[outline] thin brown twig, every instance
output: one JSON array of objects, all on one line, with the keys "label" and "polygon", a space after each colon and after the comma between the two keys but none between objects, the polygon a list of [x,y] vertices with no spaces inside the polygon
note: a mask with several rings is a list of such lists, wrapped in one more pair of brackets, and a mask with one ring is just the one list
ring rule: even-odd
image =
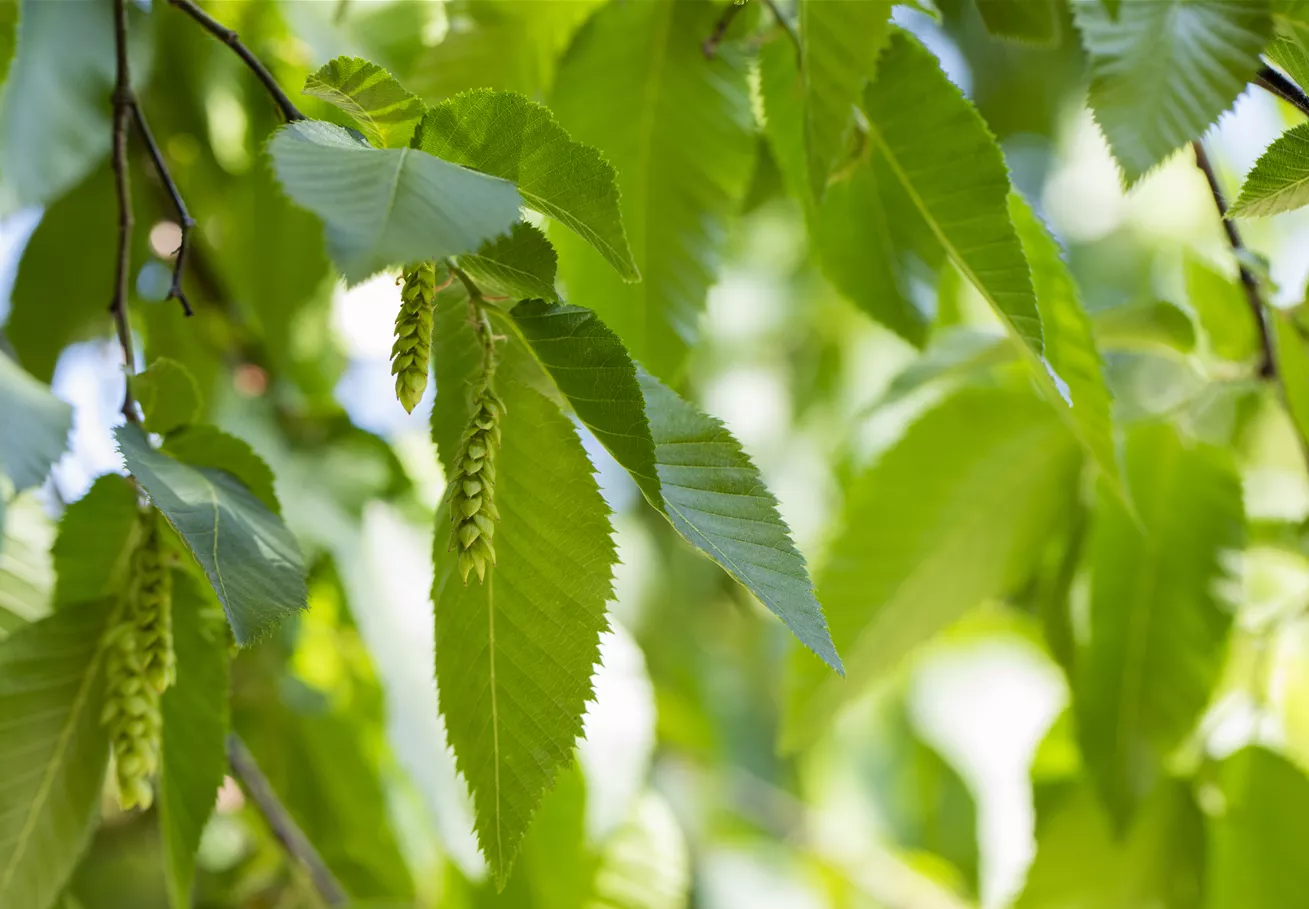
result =
[{"label": "thin brown twig", "polygon": [[189,213],[179,189],[174,181],[148,125],[140,103],[134,99],[130,104],[137,125],[157,173],[165,187],[176,210],[180,229],[180,240],[174,255],[171,284],[167,299],[178,299],[186,316],[191,316],[194,312],[182,287],[182,277],[185,266],[191,232],[196,223]]},{"label": "thin brown twig", "polygon": [[1257,278],[1245,263],[1246,249],[1236,225],[1227,215],[1226,202],[1216,174],[1201,141],[1197,139],[1192,143],[1197,165],[1206,178],[1219,215],[1225,230],[1229,244],[1237,259],[1240,279],[1252,314],[1258,328],[1262,354],[1258,372],[1262,378],[1272,379],[1277,377],[1276,360],[1268,321]]},{"label": "thin brown twig", "polygon": [[136,371],[127,307],[133,215],[127,156],[128,133],[134,101],[131,88],[127,36],[126,0],[114,0],[116,78],[113,96],[112,167],[115,179],[118,205],[118,242],[114,291],[110,307],[124,359],[125,389],[121,411],[128,422],[140,423],[129,379]]},{"label": "thin brown twig", "polygon": [[716,56],[717,50],[731,24],[739,13],[745,8],[746,0],[732,0],[717,20],[710,36],[703,41],[701,46],[703,54],[708,60]]},{"label": "thin brown twig", "polygon": [[268,823],[274,835],[285,850],[304,867],[323,902],[329,907],[344,906],[348,901],[348,896],[315,848],[296,823],[280,800],[245,744],[236,733],[229,733],[227,740],[228,761],[232,771]]},{"label": "thin brown twig", "polygon": [[293,121],[306,119],[281,88],[270,72],[240,39],[236,32],[223,25],[190,0],[168,0],[172,5],[190,16],[204,28],[229,47],[239,56],[264,86],[288,121]]}]

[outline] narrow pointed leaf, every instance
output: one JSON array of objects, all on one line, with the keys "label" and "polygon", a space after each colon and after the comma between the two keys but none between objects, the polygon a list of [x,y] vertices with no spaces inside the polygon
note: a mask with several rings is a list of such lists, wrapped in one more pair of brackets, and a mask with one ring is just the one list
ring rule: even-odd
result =
[{"label": "narrow pointed leaf", "polygon": [[1232,217],[1263,217],[1297,209],[1309,203],[1309,124],[1301,124],[1284,133],[1268,147],[1247,176],[1230,211]]},{"label": "narrow pointed leaf", "polygon": [[480,290],[488,297],[504,297],[513,301],[532,299],[558,301],[555,285],[557,259],[554,249],[544,235],[536,228],[520,221],[508,235],[497,238],[485,244],[474,254],[458,256],[458,265],[469,275]]},{"label": "narrow pointed leaf", "polygon": [[233,475],[219,468],[191,466],[152,448],[141,429],[129,424],[119,428],[115,434],[127,466],[197,559],[222,603],[238,644],[248,644],[306,605],[305,569],[298,545],[285,524]]},{"label": "narrow pointed leaf", "polygon": [[1164,0],[1123,3],[1115,17],[1097,0],[1075,0],[1072,4],[1092,68],[1088,102],[1129,187],[1185,144],[1202,135],[1237,98],[1260,67],[1260,54],[1272,36],[1273,24],[1267,0]]},{"label": "narrow pointed leaf", "polygon": [[670,381],[680,370],[688,341],[695,336],[709,286],[715,281],[727,238],[728,221],[746,195],[756,143],[747,79],[747,59],[740,48],[725,44],[708,60],[700,48],[722,9],[707,0],[686,0],[674,3],[609,3],[598,11],[577,36],[562,63],[551,104],[561,124],[576,139],[597,147],[618,172],[623,218],[642,283],[625,286],[595,254],[562,230],[550,234],[560,252],[560,273],[570,301],[595,310],[648,370]]},{"label": "narrow pointed leaf", "polygon": [[516,183],[526,205],[563,223],[594,247],[627,282],[640,279],[624,230],[614,169],[595,148],[572,139],[547,108],[514,93],[479,90],[461,94],[436,106],[427,114],[415,139],[417,146],[433,155]]},{"label": "narrow pointed leaf", "polygon": [[1018,337],[1036,354],[1042,354],[1042,325],[1029,271],[1006,204],[1011,182],[997,142],[974,107],[948,79],[934,56],[913,38],[897,30],[883,55],[877,80],[868,90],[865,98],[871,137],[955,264]]},{"label": "narrow pointed leaf", "polygon": [[326,101],[341,109],[355,120],[374,146],[386,148],[403,148],[409,146],[416,128],[426,112],[426,107],[419,98],[409,92],[385,69],[365,60],[355,57],[341,56],[330,61],[306,79],[303,93]]},{"label": "narrow pointed leaf", "polygon": [[72,409],[0,350],[0,416],[0,473],[7,475],[18,491],[40,484],[67,447],[67,437],[72,427]]},{"label": "narrow pointed leaf", "polygon": [[268,145],[279,181],[290,198],[325,221],[330,255],[348,282],[356,283],[389,266],[476,251],[483,242],[509,230],[518,219],[521,198],[511,183],[458,166],[412,148],[376,149],[341,127],[319,121],[296,121],[281,128]]},{"label": "narrow pointed leaf", "polygon": [[40,622],[21,629],[0,644],[0,716],[5,726],[0,741],[0,906],[45,907],[53,904],[89,841],[96,820],[109,750],[107,735],[100,721],[103,693],[101,640],[114,613],[112,600],[101,600],[61,610]]}]

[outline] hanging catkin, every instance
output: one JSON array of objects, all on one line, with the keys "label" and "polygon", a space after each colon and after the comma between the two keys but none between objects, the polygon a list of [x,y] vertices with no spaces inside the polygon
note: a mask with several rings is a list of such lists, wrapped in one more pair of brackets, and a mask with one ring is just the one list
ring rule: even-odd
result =
[{"label": "hanging catkin", "polygon": [[395,322],[395,339],[392,352],[392,373],[395,377],[397,398],[410,413],[421,399],[427,385],[432,333],[433,307],[436,290],[435,264],[429,261],[404,269],[401,296],[401,306]]},{"label": "hanging catkin", "polygon": [[504,412],[504,405],[493,389],[496,364],[493,336],[485,316],[479,313],[475,323],[484,348],[483,363],[471,395],[471,418],[463,433],[454,463],[454,474],[450,481],[450,502],[452,529],[450,548],[458,551],[459,568],[465,584],[474,569],[480,582],[484,580],[487,567],[495,564],[493,538],[499,514],[494,501],[496,474],[496,457],[500,444],[500,420]]},{"label": "hanging catkin", "polygon": [[125,810],[134,807],[148,808],[154,796],[150,779],[159,769],[161,730],[160,695],[176,679],[171,616],[172,582],[160,535],[158,514],[153,508],[142,516],[140,541],[132,555],[130,577],[119,620],[108,636],[106,660],[107,696],[101,719],[108,729],[115,761],[120,804]]}]

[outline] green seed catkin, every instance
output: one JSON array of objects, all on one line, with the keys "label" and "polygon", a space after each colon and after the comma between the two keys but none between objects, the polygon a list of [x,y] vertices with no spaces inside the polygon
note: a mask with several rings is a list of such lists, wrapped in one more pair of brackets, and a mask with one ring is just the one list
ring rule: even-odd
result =
[{"label": "green seed catkin", "polygon": [[108,691],[101,721],[108,728],[115,761],[120,805],[125,810],[135,807],[148,808],[154,799],[150,779],[159,769],[161,730],[160,695],[176,678],[171,616],[172,578],[159,529],[158,513],[152,509],[141,520],[141,540],[132,554],[131,578],[119,620],[107,638],[106,670]]},{"label": "green seed catkin", "polygon": [[500,518],[494,502],[496,471],[496,456],[500,443],[500,419],[504,411],[504,405],[491,388],[489,369],[474,392],[472,400],[472,417],[462,436],[450,485],[450,506],[452,526],[450,548],[458,551],[459,568],[465,585],[471,572],[476,571],[479,582],[484,581],[487,567],[495,564],[493,541],[496,522]]},{"label": "green seed catkin", "polygon": [[395,340],[392,352],[392,373],[395,377],[397,398],[408,412],[412,412],[422,397],[427,385],[432,333],[433,307],[436,290],[435,263],[428,261],[403,270],[403,287],[401,293],[401,306],[395,322]]}]

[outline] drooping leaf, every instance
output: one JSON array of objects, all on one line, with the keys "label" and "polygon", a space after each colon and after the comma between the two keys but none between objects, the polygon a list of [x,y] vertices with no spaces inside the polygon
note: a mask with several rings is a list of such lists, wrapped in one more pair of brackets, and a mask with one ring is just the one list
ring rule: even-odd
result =
[{"label": "drooping leaf", "polygon": [[1112,402],[1104,379],[1101,356],[1095,342],[1089,319],[1083,310],[1078,289],[1064,261],[1058,244],[1028,205],[1015,193],[1010,198],[1010,212],[1030,266],[1044,332],[1046,360],[1066,389],[1062,394],[1051,389],[1047,396],[1089,452],[1104,475],[1114,484],[1121,483],[1112,418]]},{"label": "drooping leaf", "polygon": [[461,94],[436,106],[427,114],[415,139],[416,146],[433,155],[516,183],[526,205],[564,224],[595,248],[627,282],[640,279],[625,233],[614,169],[596,149],[572,138],[556,121],[549,109],[515,93],[478,90]]},{"label": "drooping leaf", "polygon": [[1128,435],[1125,460],[1128,483],[1136,518],[1110,493],[1100,492],[1090,547],[1089,638],[1077,655],[1078,668],[1073,701],[1087,767],[1119,830],[1125,829],[1136,805],[1154,790],[1164,759],[1189,731],[1205,706],[1220,672],[1231,615],[1218,588],[1225,576],[1222,560],[1225,550],[1240,548],[1244,531],[1240,480],[1226,451],[1184,440],[1167,424],[1143,424]]},{"label": "drooping leaf", "polygon": [[98,478],[87,493],[79,500],[71,504],[60,519],[53,554],[57,578],[54,596],[55,605],[62,606],[112,595],[124,589],[131,554],[138,541],[140,516],[136,489],[122,476],[110,474]]},{"label": "drooping leaf", "polygon": [[0,642],[0,716],[4,722],[4,735],[0,737],[0,906],[47,907],[54,902],[88,843],[97,814],[109,750],[107,735],[100,721],[103,694],[101,641],[114,612],[112,600],[101,600],[62,610]]},{"label": "drooping leaf", "polygon": [[1210,351],[1223,358],[1234,361],[1247,361],[1259,354],[1258,330],[1245,292],[1237,280],[1220,273],[1193,255],[1186,260],[1185,273],[1187,300],[1208,337]]},{"label": "drooping leaf", "polygon": [[1246,178],[1230,211],[1231,217],[1263,217],[1297,209],[1309,203],[1309,124],[1301,124],[1284,133],[1266,149]]},{"label": "drooping leaf", "polygon": [[1057,47],[1062,37],[1059,16],[1059,8],[1054,0],[976,0],[977,9],[989,33],[997,37],[1041,47]]},{"label": "drooping leaf", "polygon": [[181,571],[173,571],[173,642],[177,663],[177,682],[164,693],[160,706],[163,719],[161,766],[158,788],[159,821],[165,857],[164,868],[170,903],[173,909],[187,909],[192,905],[191,894],[195,873],[195,858],[204,826],[214,806],[227,769],[225,742],[228,726],[229,662],[227,636],[219,609],[191,576]]},{"label": "drooping leaf", "polygon": [[245,441],[225,433],[213,426],[203,424],[186,427],[171,434],[165,439],[161,450],[168,455],[193,467],[219,469],[233,475],[276,516],[282,512],[275,491],[274,475],[268,466]]},{"label": "drooping leaf", "polygon": [[452,164],[414,149],[375,149],[340,127],[320,121],[296,121],[281,128],[268,145],[281,186],[296,203],[318,215],[326,224],[329,252],[346,279],[354,284],[389,266],[471,252],[487,240],[505,232],[517,221],[521,199],[511,183]]},{"label": "drooping leaf", "polygon": [[[497,456],[495,502],[500,514],[494,537],[496,561],[480,584],[474,574],[465,586],[450,549],[447,511],[439,512],[434,543],[436,634],[436,673],[442,713],[459,770],[472,789],[479,843],[495,878],[503,885],[537,806],[561,767],[570,761],[592,685],[615,557],[606,507],[598,491],[589,462],[570,423],[547,398],[509,378],[499,378],[496,389],[504,403],[501,448]],[[444,356],[444,348],[469,345],[471,330],[440,335],[437,405],[432,424],[443,458],[451,458],[468,417],[464,375],[454,371],[459,358]]]},{"label": "drooping leaf", "polygon": [[409,146],[416,128],[426,112],[426,107],[419,98],[409,92],[385,69],[358,57],[341,56],[330,61],[306,78],[303,93],[323,100],[341,109],[356,121],[374,146],[386,148],[403,148]]},{"label": "drooping leaf", "polygon": [[1091,785],[1067,780],[1041,785],[1036,789],[1037,853],[1016,909],[1152,909],[1161,905],[1176,909],[1198,909],[1203,903],[1205,861],[1204,820],[1185,781],[1169,780],[1152,796],[1125,837],[1118,838]]},{"label": "drooping leaf", "polygon": [[510,234],[488,242],[474,254],[458,256],[458,265],[469,275],[480,290],[489,297],[504,297],[510,300],[540,299],[551,301],[558,301],[554,285],[556,276],[557,258],[553,247],[541,232],[525,222],[518,222]]},{"label": "drooping leaf", "polygon": [[1129,187],[1185,143],[1201,136],[1223,111],[1231,106],[1261,64],[1259,56],[1273,34],[1273,23],[1267,0],[1171,0],[1123,3],[1115,18],[1096,0],[1074,0],[1073,7],[1092,66],[1089,104]]},{"label": "drooping leaf", "polygon": [[894,668],[910,651],[987,598],[1002,593],[1025,575],[1037,556],[1038,542],[1045,538],[1073,492],[1079,463],[1075,442],[1051,409],[1030,393],[994,388],[965,388],[913,424],[896,444],[854,482],[836,540],[817,581],[835,645],[844,655],[848,675],[844,681],[831,677],[817,662],[801,655],[794,662],[783,735],[783,747],[800,747],[813,739],[842,704]]},{"label": "drooping leaf", "polygon": [[204,570],[220,600],[239,644],[248,644],[306,605],[305,571],[299,548],[283,522],[232,474],[218,468],[191,466],[152,448],[140,429],[128,423],[114,433],[129,469],[186,544]]},{"label": "drooping leaf", "polygon": [[801,63],[804,86],[804,132],[810,189],[817,200],[823,199],[829,177],[851,150],[851,130],[854,120],[854,109],[867,82],[875,72],[879,55],[889,39],[891,3],[886,0],[860,0],[856,2],[831,2],[827,0],[800,0],[798,5]]},{"label": "drooping leaf", "polygon": [[883,56],[877,80],[867,90],[865,99],[870,125],[870,140],[880,150],[952,260],[1012,331],[1038,356],[1043,350],[1041,317],[1026,260],[1008,212],[1009,177],[999,148],[976,109],[948,79],[934,56],[913,38],[896,30]]},{"label": "drooping leaf", "polygon": [[153,361],[146,370],[128,378],[132,392],[142,409],[146,430],[164,435],[181,427],[191,425],[199,419],[201,408],[201,396],[197,382],[184,365],[170,358],[162,357]]},{"label": "drooping leaf", "polygon": [[1299,909],[1309,891],[1309,866],[1303,860],[1303,845],[1309,835],[1309,783],[1303,770],[1281,756],[1263,748],[1249,746],[1226,759],[1221,765],[1219,777],[1225,802],[1223,814],[1211,821],[1209,891],[1208,908],[1217,909],[1258,906],[1262,909]]},{"label": "drooping leaf", "polygon": [[8,476],[18,492],[40,484],[67,448],[67,438],[72,426],[72,407],[54,396],[50,389],[36,380],[5,354],[0,353],[0,472]]},{"label": "drooping leaf", "polygon": [[727,222],[746,193],[756,141],[747,83],[747,62],[740,48],[724,45],[708,60],[700,48],[721,10],[707,0],[671,3],[610,3],[599,10],[579,33],[561,67],[551,104],[562,126],[577,140],[597,147],[618,172],[622,214],[641,284],[625,286],[595,254],[564,232],[551,232],[560,254],[560,274],[570,301],[595,310],[649,371],[669,382],[678,374],[688,339],[694,337],[709,286],[714,282],[727,235]]}]

